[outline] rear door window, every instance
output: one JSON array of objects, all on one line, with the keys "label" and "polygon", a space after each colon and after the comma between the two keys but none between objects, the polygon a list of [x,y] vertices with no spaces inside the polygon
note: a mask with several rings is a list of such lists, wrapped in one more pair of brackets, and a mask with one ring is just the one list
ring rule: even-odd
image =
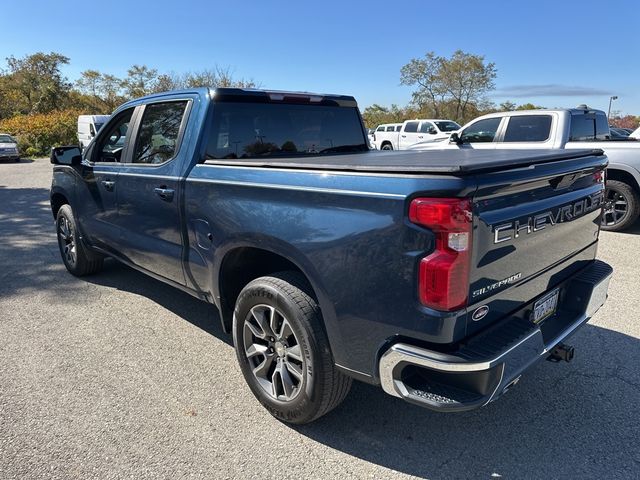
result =
[{"label": "rear door window", "polygon": [[416,122],[410,122],[406,123],[404,131],[407,133],[415,133],[419,130],[418,129],[419,122],[415,121]]},{"label": "rear door window", "polygon": [[177,152],[179,133],[185,111],[188,101],[181,101],[147,104],[140,125],[133,158],[133,163],[162,164],[174,157]]},{"label": "rear door window", "polygon": [[511,116],[509,120],[504,137],[503,142],[544,142],[550,138],[552,119],[551,115],[523,115],[521,116]]}]

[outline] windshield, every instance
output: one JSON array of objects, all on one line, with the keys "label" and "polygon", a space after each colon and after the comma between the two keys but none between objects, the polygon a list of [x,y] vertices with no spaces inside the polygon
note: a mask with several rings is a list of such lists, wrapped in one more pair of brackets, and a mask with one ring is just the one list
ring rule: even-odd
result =
[{"label": "windshield", "polygon": [[345,153],[369,150],[357,108],[306,104],[242,103],[222,102],[216,104],[213,109],[213,122],[209,134],[206,158],[215,159],[252,158],[270,156],[285,157],[332,153]]},{"label": "windshield", "polygon": [[0,135],[0,143],[15,143],[15,141],[11,136],[7,135]]},{"label": "windshield", "polygon": [[434,122],[440,131],[445,132],[449,132],[458,130],[462,127],[461,126],[455,122],[451,121],[436,121]]}]

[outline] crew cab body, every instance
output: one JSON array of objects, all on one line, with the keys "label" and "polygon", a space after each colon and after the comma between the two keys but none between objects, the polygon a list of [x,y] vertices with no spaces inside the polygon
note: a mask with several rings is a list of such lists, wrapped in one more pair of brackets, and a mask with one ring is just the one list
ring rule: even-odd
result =
[{"label": "crew cab body", "polygon": [[612,230],[621,230],[630,226],[635,222],[640,214],[640,142],[632,138],[611,139],[609,127],[605,112],[584,107],[572,109],[534,110],[503,112],[481,116],[467,124],[458,132],[455,141],[443,140],[433,143],[422,143],[411,146],[415,150],[448,149],[528,149],[565,149],[570,150],[596,148],[603,149],[609,160],[607,176],[611,186],[607,192],[607,210],[603,218],[603,227]]},{"label": "crew cab body", "polygon": [[[451,132],[456,131],[461,127],[458,124],[450,120],[438,119],[418,119],[414,120],[408,120],[400,124],[388,124],[379,126],[376,130],[374,136],[374,144],[377,150],[404,150],[417,143],[422,142],[429,142],[449,138]],[[385,127],[382,131],[379,127]]]},{"label": "crew cab body", "polygon": [[[308,294],[305,301],[317,304],[322,324],[315,334],[327,337],[329,349],[312,353],[324,356],[343,375],[380,386],[388,393],[436,410],[462,410],[483,406],[505,392],[531,364],[554,353],[605,301],[612,268],[596,258],[607,159],[599,150],[482,152],[471,149],[434,152],[380,152],[368,150],[364,126],[353,97],[232,89],[199,89],[155,95],[130,102],[119,108],[80,157],[65,161],[63,150],[53,152],[52,211],[58,221],[61,252],[69,251],[70,242],[61,217],[73,212],[79,245],[93,255],[108,255],[219,308],[224,329],[229,332],[239,322],[244,290],[258,279],[287,270],[303,280],[294,284]],[[269,411],[286,412],[286,402],[281,401]],[[234,330],[236,345],[243,342],[242,330]],[[280,308],[284,292],[271,308]]]}]

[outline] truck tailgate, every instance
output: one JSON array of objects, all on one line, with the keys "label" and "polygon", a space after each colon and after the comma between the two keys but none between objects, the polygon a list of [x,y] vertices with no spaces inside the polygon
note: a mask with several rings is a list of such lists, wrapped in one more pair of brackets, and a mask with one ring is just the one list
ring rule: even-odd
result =
[{"label": "truck tailgate", "polygon": [[473,251],[471,263],[467,333],[473,333],[552,289],[569,276],[584,267],[595,258],[599,229],[604,186],[604,170],[608,161],[603,155],[595,153],[585,157],[564,159],[501,171],[487,172],[477,176],[478,188],[474,197]]}]

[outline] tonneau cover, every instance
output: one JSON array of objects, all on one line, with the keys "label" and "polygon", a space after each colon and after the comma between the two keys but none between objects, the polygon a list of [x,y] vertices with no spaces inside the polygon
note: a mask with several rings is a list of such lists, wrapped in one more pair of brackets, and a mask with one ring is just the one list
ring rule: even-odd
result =
[{"label": "tonneau cover", "polygon": [[454,150],[408,151],[372,151],[353,154],[302,156],[287,158],[271,157],[239,159],[222,159],[206,160],[206,164],[219,165],[276,168],[312,169],[347,171],[402,173],[442,173],[463,175],[481,172],[523,167],[530,165],[590,156],[600,156],[605,154],[601,149],[581,150],[489,150],[460,149]]}]

